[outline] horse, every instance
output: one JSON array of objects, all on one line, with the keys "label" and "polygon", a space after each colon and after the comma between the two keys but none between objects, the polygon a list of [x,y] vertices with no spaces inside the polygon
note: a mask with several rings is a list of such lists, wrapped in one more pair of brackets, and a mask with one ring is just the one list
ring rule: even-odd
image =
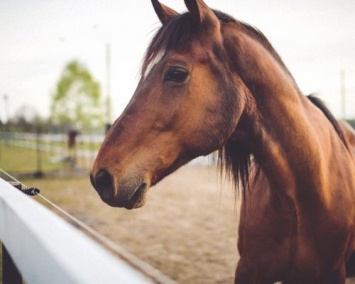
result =
[{"label": "horse", "polygon": [[90,176],[91,182],[103,201],[112,207],[139,208],[146,203],[148,189],[194,158],[219,150],[219,165],[234,181],[236,192],[242,196],[238,244],[240,256],[235,274],[235,283],[273,283],[279,281],[286,283],[345,283],[346,265],[355,249],[355,179],[354,160],[350,145],[339,123],[327,109],[303,95],[290,71],[265,36],[255,28],[220,11],[212,9],[202,0],[185,0],[187,11],[181,14],[156,0],[151,0],[154,9],[162,25],[157,31],[146,51],[137,88],[125,109],[109,130],[94,162]]}]

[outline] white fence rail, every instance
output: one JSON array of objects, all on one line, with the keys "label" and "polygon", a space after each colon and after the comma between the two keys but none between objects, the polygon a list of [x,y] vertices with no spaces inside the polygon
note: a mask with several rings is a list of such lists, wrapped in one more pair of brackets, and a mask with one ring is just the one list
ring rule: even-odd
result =
[{"label": "white fence rail", "polygon": [[19,191],[4,180],[0,179],[0,238],[17,267],[26,283],[42,284],[64,284],[76,283],[85,284],[93,283],[97,284],[122,283],[151,283],[155,282],[142,273],[116,257],[104,249],[88,237],[34,200]]}]

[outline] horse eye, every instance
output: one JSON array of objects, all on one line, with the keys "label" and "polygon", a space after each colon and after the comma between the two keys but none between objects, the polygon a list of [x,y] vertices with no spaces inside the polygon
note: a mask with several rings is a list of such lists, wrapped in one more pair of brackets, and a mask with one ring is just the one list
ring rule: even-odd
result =
[{"label": "horse eye", "polygon": [[184,82],[187,78],[189,74],[187,70],[180,67],[173,67],[168,70],[167,71],[164,78],[165,81],[170,81],[179,83]]}]

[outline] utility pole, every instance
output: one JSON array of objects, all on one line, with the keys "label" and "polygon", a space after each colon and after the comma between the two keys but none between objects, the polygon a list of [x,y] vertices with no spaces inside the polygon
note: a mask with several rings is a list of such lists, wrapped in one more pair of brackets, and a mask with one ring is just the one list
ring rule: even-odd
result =
[{"label": "utility pole", "polygon": [[[9,145],[10,135],[10,128],[9,107],[9,98],[7,94],[5,94],[3,95],[4,103],[4,127],[5,143],[7,147]],[[5,118],[6,116],[6,120]]]},{"label": "utility pole", "polygon": [[111,125],[111,96],[110,91],[111,93],[110,86],[110,75],[111,55],[111,50],[109,42],[107,45],[106,43],[106,132],[108,131]]},{"label": "utility pole", "polygon": [[3,95],[4,103],[4,112],[3,121],[4,119],[3,123],[5,124],[5,120],[7,124],[9,121],[9,111],[8,107],[9,109],[8,102],[8,95],[6,94]]},{"label": "utility pole", "polygon": [[1,127],[0,132],[1,130],[0,137],[0,159],[1,161],[2,153],[2,148],[3,140],[5,140],[5,136],[8,135],[4,132],[6,132],[5,120],[6,114],[8,110],[7,109],[7,102],[8,98],[6,94],[3,95],[4,103],[3,115],[0,117]]}]

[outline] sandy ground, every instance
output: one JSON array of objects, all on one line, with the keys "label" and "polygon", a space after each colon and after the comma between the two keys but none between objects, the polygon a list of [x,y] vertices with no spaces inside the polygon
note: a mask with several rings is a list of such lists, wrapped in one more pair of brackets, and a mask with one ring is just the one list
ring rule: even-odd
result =
[{"label": "sandy ground", "polygon": [[[103,203],[89,183],[88,179],[65,181],[65,187],[62,181],[52,181],[50,188],[42,189],[42,194],[56,203],[113,241],[148,263],[179,283],[233,283],[235,267],[238,259],[237,244],[237,225],[239,217],[239,203],[235,196],[232,185],[219,177],[217,170],[213,167],[184,167],[161,182],[150,190],[148,203],[142,208],[129,211],[124,209],[112,208]],[[36,186],[41,187],[41,180]],[[48,187],[48,182],[42,185]]]}]

